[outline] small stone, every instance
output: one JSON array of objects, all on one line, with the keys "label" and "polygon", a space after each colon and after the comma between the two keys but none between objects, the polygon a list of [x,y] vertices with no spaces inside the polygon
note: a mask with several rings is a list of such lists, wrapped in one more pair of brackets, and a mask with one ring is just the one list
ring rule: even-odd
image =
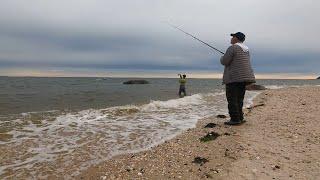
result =
[{"label": "small stone", "polygon": [[112,176],[111,174],[110,179],[115,179],[117,177],[113,175]]},{"label": "small stone", "polygon": [[217,134],[219,133],[213,132],[211,132],[209,133],[203,137],[201,138],[200,139],[201,142],[206,142],[214,140],[221,135]]},{"label": "small stone", "polygon": [[146,171],[142,168],[140,168],[140,172],[143,173]]},{"label": "small stone", "polygon": [[206,173],[205,172],[204,177],[208,178],[212,178],[212,176],[210,174]]},{"label": "small stone", "polygon": [[140,172],[137,174],[140,176],[142,176],[142,173]]},{"label": "small stone", "polygon": [[225,136],[230,136],[232,134],[225,132],[227,133],[224,133]]},{"label": "small stone", "polygon": [[225,155],[225,157],[229,156],[229,152],[228,154],[229,150],[230,149],[225,149],[224,157]]},{"label": "small stone", "polygon": [[209,123],[203,128],[211,128],[216,127],[216,124],[214,123]]},{"label": "small stone", "polygon": [[215,116],[218,118],[226,118],[226,115],[219,115]]},{"label": "small stone", "polygon": [[272,168],[273,170],[280,169],[280,166],[276,165]]},{"label": "small stone", "polygon": [[102,180],[106,180],[108,178],[105,176],[101,176],[101,178]]},{"label": "small stone", "polygon": [[191,162],[193,163],[202,165],[210,161],[205,158],[199,157],[197,157],[193,159],[195,160]]}]

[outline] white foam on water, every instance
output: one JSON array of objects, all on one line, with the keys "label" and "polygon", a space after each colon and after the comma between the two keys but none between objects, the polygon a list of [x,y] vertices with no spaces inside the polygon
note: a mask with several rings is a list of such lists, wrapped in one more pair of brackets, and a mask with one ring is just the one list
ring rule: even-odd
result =
[{"label": "white foam on water", "polygon": [[[131,152],[136,152],[147,149],[172,138],[187,129],[194,128],[198,120],[206,117],[210,117],[222,113],[227,113],[227,106],[224,92],[217,93],[197,94],[177,99],[173,99],[165,101],[153,101],[144,105],[130,105],[114,107],[103,109],[90,109],[77,112],[67,113],[63,113],[57,116],[53,120],[49,118],[44,118],[40,125],[31,123],[27,124],[20,129],[16,129],[10,132],[15,136],[11,141],[5,142],[6,146],[13,148],[18,148],[23,146],[27,152],[24,154],[30,154],[31,157],[21,160],[23,155],[17,154],[16,160],[12,159],[1,167],[0,174],[4,174],[6,168],[16,170],[27,168],[35,176],[41,176],[37,172],[45,168],[52,169],[52,164],[59,162],[55,167],[57,173],[65,171],[67,169],[73,169],[71,175],[75,175],[90,166],[106,160],[116,155]],[[245,106],[249,105],[258,92],[249,92],[246,96]],[[25,113],[16,122],[23,123],[24,118],[30,118],[34,112],[30,113]],[[17,171],[17,177],[20,171]]]},{"label": "white foam on water", "polygon": [[280,89],[288,87],[289,86],[281,85],[270,85],[265,87],[268,89]]},{"label": "white foam on water", "polygon": [[184,98],[168,100],[169,101],[150,101],[152,102],[148,104],[143,106],[142,109],[142,110],[147,112],[150,111],[154,111],[172,109],[185,109],[185,108],[190,106],[202,104],[205,101],[202,99],[202,95],[198,94],[194,94],[196,95],[188,96],[184,97]]},{"label": "white foam on water", "polygon": [[253,105],[253,101],[260,93],[261,95],[261,91],[247,91],[246,93],[246,97],[244,101],[244,108],[248,108]]},{"label": "white foam on water", "polygon": [[270,85],[266,86],[266,88],[271,89],[281,89],[285,88],[300,87],[307,87],[320,86],[320,85],[315,85],[306,84],[302,85]]}]

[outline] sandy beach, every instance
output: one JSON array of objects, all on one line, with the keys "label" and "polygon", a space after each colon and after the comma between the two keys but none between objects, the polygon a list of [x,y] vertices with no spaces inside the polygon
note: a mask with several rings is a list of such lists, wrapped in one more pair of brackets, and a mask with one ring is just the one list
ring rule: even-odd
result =
[{"label": "sandy beach", "polygon": [[[200,120],[195,129],[190,129],[171,140],[145,151],[133,154],[120,155],[110,160],[90,168],[82,173],[77,179],[204,179],[208,178],[217,179],[320,179],[320,133],[319,128],[320,113],[319,109],[320,105],[320,87],[298,87],[263,91],[254,101],[253,107],[246,110],[246,123],[240,126],[231,127],[223,125],[225,118],[212,117]],[[208,123],[213,123],[211,127],[205,128]],[[202,138],[207,135],[206,139]]]}]

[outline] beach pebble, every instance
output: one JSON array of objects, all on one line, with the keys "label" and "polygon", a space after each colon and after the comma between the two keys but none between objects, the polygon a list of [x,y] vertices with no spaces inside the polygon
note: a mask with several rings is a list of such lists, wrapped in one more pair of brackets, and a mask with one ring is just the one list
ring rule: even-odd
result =
[{"label": "beach pebble", "polygon": [[218,118],[226,118],[226,115],[219,115],[215,116]]},{"label": "beach pebble", "polygon": [[101,178],[102,180],[106,180],[108,178],[105,176],[101,176]]},{"label": "beach pebble", "polygon": [[209,160],[205,158],[199,157],[194,158],[194,161],[191,162],[197,164],[198,164],[202,165],[208,162],[209,162]]},{"label": "beach pebble", "polygon": [[145,172],[144,168],[140,168],[140,172],[143,173]]},{"label": "beach pebble", "polygon": [[273,166],[272,170],[273,168],[273,170],[280,169],[280,166],[276,165],[274,166]]},{"label": "beach pebble", "polygon": [[220,172],[217,170],[209,169],[215,174],[218,174]]},{"label": "beach pebble", "polygon": [[126,171],[129,172],[133,169],[130,168],[126,168]]},{"label": "beach pebble", "polygon": [[203,128],[211,128],[216,127],[216,124],[214,123],[209,123]]}]

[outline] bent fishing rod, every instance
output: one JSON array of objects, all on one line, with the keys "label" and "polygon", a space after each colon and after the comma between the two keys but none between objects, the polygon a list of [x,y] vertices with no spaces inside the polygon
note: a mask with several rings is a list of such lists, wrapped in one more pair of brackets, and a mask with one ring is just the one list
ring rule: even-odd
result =
[{"label": "bent fishing rod", "polygon": [[214,47],[207,43],[203,41],[191,34],[176,26],[170,23],[166,22],[168,25],[180,31],[189,36],[190,36],[196,40],[202,43],[216,51],[222,54],[226,54],[225,53]]}]

